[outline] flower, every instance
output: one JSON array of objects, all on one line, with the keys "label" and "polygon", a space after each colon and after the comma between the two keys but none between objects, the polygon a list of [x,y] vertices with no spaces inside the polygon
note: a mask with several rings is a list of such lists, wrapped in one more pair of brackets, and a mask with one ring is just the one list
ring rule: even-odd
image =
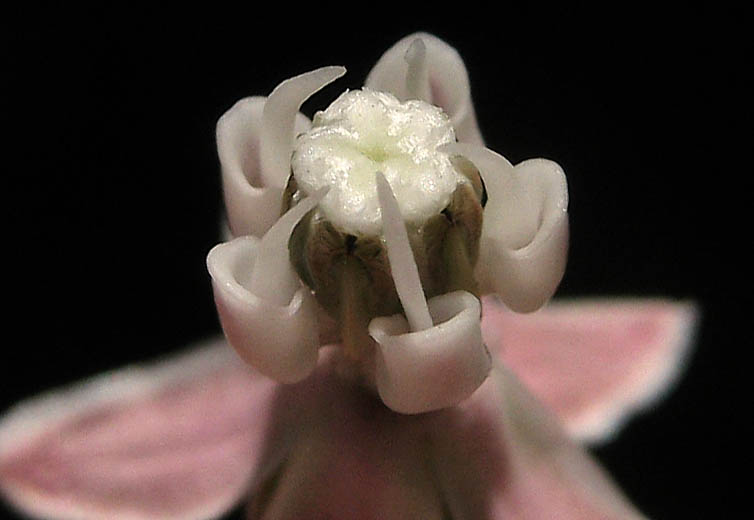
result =
[{"label": "flower", "polygon": [[[343,342],[347,368],[368,386],[374,386],[387,406],[398,412],[415,413],[445,408],[467,398],[483,382],[491,366],[481,334],[480,294],[495,293],[513,310],[533,311],[549,300],[564,272],[567,244],[567,188],[564,174],[556,163],[539,158],[515,166],[482,145],[462,60],[447,44],[429,35],[413,35],[401,41],[384,55],[367,78],[365,89],[345,93],[310,123],[297,110],[308,97],[346,72],[342,67],[324,67],[280,83],[267,98],[253,97],[240,101],[219,120],[217,136],[230,229],[237,238],[214,249],[207,258],[224,333],[242,357],[263,374],[288,384],[305,378],[316,368],[322,328],[327,329],[326,340]],[[277,221],[283,199],[283,210],[293,207]]]},{"label": "flower", "polygon": [[[580,445],[564,433],[561,422],[575,439],[595,439],[611,434],[627,414],[655,398],[671,382],[687,345],[694,307],[663,302],[560,303],[526,316],[513,314],[486,293],[495,292],[513,310],[534,310],[550,298],[563,273],[567,232],[565,179],[559,167],[550,161],[532,160],[513,167],[500,156],[482,148],[463,63],[453,49],[428,34],[408,36],[385,54],[366,79],[369,90],[393,93],[383,101],[397,110],[427,109],[397,101],[418,97],[442,107],[459,143],[437,143],[429,160],[448,161],[468,175],[445,192],[452,217],[440,242],[430,235],[425,244],[443,250],[446,266],[434,271],[418,254],[416,231],[435,209],[416,209],[418,224],[409,222],[411,198],[392,182],[384,149],[369,151],[382,170],[363,177],[376,193],[372,200],[385,243],[368,244],[378,261],[355,270],[346,258],[335,278],[343,288],[334,301],[314,264],[333,268],[333,255],[300,252],[324,229],[315,225],[340,219],[325,209],[339,186],[300,192],[289,180],[295,133],[308,131],[308,121],[296,111],[305,98],[344,71],[329,66],[282,83],[268,98],[250,98],[235,105],[218,123],[218,140],[230,229],[237,238],[215,248],[208,259],[220,316],[229,343],[253,369],[237,360],[223,341],[156,366],[109,373],[83,385],[20,405],[0,422],[0,488],[12,502],[34,515],[63,518],[203,518],[216,516],[250,492],[250,518],[641,518]],[[363,269],[375,280],[387,262],[390,276],[374,307],[362,307],[349,289],[363,288]],[[480,226],[474,212],[454,212],[457,203],[482,206],[480,174],[488,197],[476,243],[470,230]],[[383,304],[404,311],[391,315],[373,314]],[[305,134],[315,154],[322,135]],[[340,232],[327,235],[359,249]],[[519,378],[551,409],[538,404]],[[290,208],[281,218],[281,201]]]}]

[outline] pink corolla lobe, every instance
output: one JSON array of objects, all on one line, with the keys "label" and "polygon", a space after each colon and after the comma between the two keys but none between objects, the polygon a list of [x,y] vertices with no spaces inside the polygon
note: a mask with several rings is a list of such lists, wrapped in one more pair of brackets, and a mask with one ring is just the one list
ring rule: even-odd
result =
[{"label": "pink corolla lobe", "polygon": [[[328,370],[333,354],[327,349],[314,376],[296,385],[280,385],[248,368],[220,338],[184,355],[151,365],[123,369],[15,406],[0,422],[0,490],[19,509],[40,518],[111,519],[214,518],[250,494],[250,518],[291,518],[308,507],[312,518],[388,518],[406,518],[399,510],[389,517],[393,503],[407,505],[409,511],[451,511],[451,518],[638,518],[577,442],[585,437],[596,441],[594,431],[613,432],[616,419],[648,402],[647,392],[663,392],[687,348],[693,320],[693,307],[660,301],[592,301],[553,304],[532,315],[515,314],[486,299],[482,326],[493,354],[517,372],[496,371],[472,397],[457,407],[411,417],[391,412],[369,393],[348,386]],[[556,351],[578,345],[578,371]],[[609,384],[594,384],[607,362],[617,364]],[[596,422],[600,413],[604,425],[584,427],[583,415]],[[516,380],[532,383],[532,397]],[[545,402],[553,417],[541,408],[535,401]],[[556,420],[572,433],[569,440]],[[364,508],[379,503],[373,514]],[[603,319],[595,325],[595,312]]]},{"label": "pink corolla lobe", "polygon": [[[279,362],[270,346],[278,340],[267,332],[265,345],[244,336],[247,308],[266,305],[246,289],[265,285],[250,274],[261,244],[281,244],[280,237],[265,235],[276,220],[283,183],[277,176],[279,156],[259,152],[267,141],[288,154],[290,143],[278,136],[306,129],[310,122],[296,111],[307,95],[343,73],[337,66],[311,72],[302,83],[284,83],[268,98],[250,98],[237,104],[218,124],[218,141],[230,227],[236,238],[213,253],[222,261],[210,264],[219,306],[234,306],[233,328],[225,332],[248,365],[221,338],[185,354],[147,366],[128,368],[17,405],[0,420],[0,491],[19,510],[40,518],[101,519],[195,519],[217,517],[247,496],[249,518],[470,519],[620,519],[643,518],[580,444],[614,435],[628,415],[652,403],[676,378],[687,354],[695,316],[694,305],[657,300],[603,300],[554,302],[530,315],[515,314],[508,309],[532,310],[547,301],[562,275],[564,258],[547,259],[567,241],[566,194],[561,170],[548,160],[514,166],[491,152],[481,159],[499,167],[508,189],[527,184],[526,173],[539,166],[544,178],[530,185],[524,196],[540,204],[502,208],[489,219],[501,234],[481,233],[495,239],[480,254],[502,258],[512,273],[528,273],[536,282],[529,288],[524,280],[494,280],[495,270],[479,275],[483,293],[503,289],[502,302],[493,296],[482,297],[480,330],[493,368],[472,394],[454,405],[408,416],[389,409],[372,390],[339,376],[342,355],[330,322],[292,278],[282,285],[277,313],[294,319],[303,308],[308,314],[289,335],[312,325],[306,351],[291,350]],[[367,78],[367,85],[405,97],[417,93],[442,106],[453,121],[460,144],[481,145],[464,65],[453,48],[429,34],[409,35],[384,55]],[[295,109],[264,130],[263,119],[291,102]],[[517,217],[525,229],[510,229],[510,217]],[[398,398],[398,407],[423,402]],[[275,100],[265,117],[266,99]]]}]

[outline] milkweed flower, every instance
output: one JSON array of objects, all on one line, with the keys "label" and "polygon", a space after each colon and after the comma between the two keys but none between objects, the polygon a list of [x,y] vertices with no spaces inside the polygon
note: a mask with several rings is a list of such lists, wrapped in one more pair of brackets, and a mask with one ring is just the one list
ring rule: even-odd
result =
[{"label": "milkweed flower", "polygon": [[346,72],[342,67],[324,67],[283,82],[266,98],[248,98],[237,103],[218,123],[218,139],[230,228],[239,238],[216,247],[207,258],[224,333],[242,357],[262,373],[282,382],[296,382],[308,376],[317,365],[321,328],[330,328],[326,338],[343,344],[345,369],[376,390],[387,406],[398,412],[416,413],[445,408],[469,396],[484,381],[490,369],[490,357],[482,340],[480,295],[494,292],[513,310],[533,311],[549,300],[564,272],[567,244],[567,188],[564,174],[557,164],[540,158],[515,166],[482,145],[463,64],[449,46],[427,35],[406,39],[386,54],[374,68],[363,89],[345,92],[309,123],[297,110],[308,97]]},{"label": "milkweed flower", "polygon": [[432,35],[416,34],[401,40],[378,61],[361,89],[346,92],[310,121],[298,111],[304,100],[345,73],[343,67],[324,67],[280,83],[269,96],[242,99],[218,121],[217,138],[231,239],[210,251],[208,265],[224,336],[245,363],[238,362],[224,345],[214,345],[154,367],[112,373],[80,387],[20,406],[0,423],[0,487],[13,502],[32,514],[62,518],[204,518],[218,515],[250,492],[249,518],[303,518],[642,518],[577,441],[603,438],[615,431],[627,414],[652,401],[672,380],[683,358],[694,314],[693,307],[665,302],[559,303],[527,316],[550,300],[564,272],[568,237],[567,188],[563,170],[553,161],[538,158],[515,165],[485,147],[477,126],[465,66],[454,49]]}]

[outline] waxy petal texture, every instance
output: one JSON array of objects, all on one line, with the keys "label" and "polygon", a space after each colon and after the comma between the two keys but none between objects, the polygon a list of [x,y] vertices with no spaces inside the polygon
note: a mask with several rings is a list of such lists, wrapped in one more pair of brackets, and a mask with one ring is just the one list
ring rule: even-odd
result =
[{"label": "waxy petal texture", "polygon": [[[403,38],[387,51],[383,55],[367,76],[365,86],[374,90],[390,92],[402,101],[409,99],[410,81],[406,80],[409,72],[409,62],[416,58],[424,59],[425,64],[414,64],[421,75],[420,84],[413,88],[421,93],[422,100],[441,107],[450,118],[459,141],[482,145],[483,141],[477,124],[475,112],[471,98],[468,74],[462,59],[456,50],[443,41],[432,35],[424,33],[416,33]],[[407,60],[407,53],[417,39],[422,41],[424,48],[420,56],[409,55]]]},{"label": "waxy petal texture", "polygon": [[530,312],[539,308],[553,295],[565,271],[568,242],[568,196],[566,179],[562,169],[554,162],[543,159],[527,160],[513,167],[505,158],[485,148],[461,143],[445,146],[448,151],[461,154],[471,161],[481,172],[489,197],[484,213],[480,257],[477,267],[477,275],[485,291],[495,292],[513,311]]},{"label": "waxy petal texture", "polygon": [[369,325],[369,332],[378,344],[375,373],[378,392],[384,403],[393,410],[408,414],[426,412],[451,406],[470,396],[487,377],[491,365],[489,353],[483,343],[480,326],[480,303],[472,294],[462,291],[432,297],[428,303],[434,327],[410,333],[408,323],[402,315],[375,318]]},{"label": "waxy petal texture", "polygon": [[[263,113],[267,97],[255,96],[240,100],[220,118],[217,124],[216,134],[218,151],[221,166],[225,206],[230,228],[233,236],[253,235],[260,237],[271,227],[280,215],[282,187],[264,185],[261,169],[260,149]],[[310,129],[310,121],[299,112],[295,119],[295,132],[302,132]]]},{"label": "waxy petal texture", "polygon": [[635,299],[556,301],[535,313],[526,315],[512,313],[492,297],[484,298],[482,325],[485,339],[493,355],[513,371],[540,401],[559,417],[573,437],[591,442],[607,440],[617,432],[629,416],[653,404],[671,388],[683,369],[688,356],[697,318],[697,310],[691,303]]},{"label": "waxy petal texture", "polygon": [[377,390],[384,403],[395,411],[408,414],[432,411],[455,404],[473,393],[487,376],[490,368],[490,356],[482,342],[480,323],[481,305],[478,299],[468,292],[461,291],[440,295],[426,302],[415,261],[398,204],[387,180],[378,171],[376,178],[383,223],[383,236],[387,246],[391,274],[405,314],[374,318],[369,325],[369,333],[377,343],[375,374]]},{"label": "waxy petal texture", "polygon": [[283,304],[255,293],[251,286],[254,263],[259,253],[260,241],[252,236],[246,236],[217,246],[211,250],[207,260],[208,268],[212,277],[216,304],[223,329],[228,341],[245,361],[265,375],[279,382],[291,383],[301,380],[311,372],[316,365],[319,346],[318,319],[319,309],[313,296],[308,288],[281,283],[281,291],[286,284],[292,292],[281,295],[287,302]]},{"label": "waxy petal texture", "polygon": [[0,421],[0,490],[14,505],[38,517],[84,520],[143,519],[202,519],[220,515],[244,497],[255,473],[264,471],[258,465],[265,445],[274,383],[250,370],[223,341],[217,341],[197,351],[150,366],[134,367],[106,374],[79,385],[20,404]]}]

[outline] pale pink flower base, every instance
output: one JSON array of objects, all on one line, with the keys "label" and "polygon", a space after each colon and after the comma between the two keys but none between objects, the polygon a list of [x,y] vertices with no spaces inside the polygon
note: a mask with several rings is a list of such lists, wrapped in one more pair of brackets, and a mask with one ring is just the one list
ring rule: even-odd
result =
[{"label": "pale pink flower base", "polygon": [[[532,315],[513,315],[490,299],[484,302],[483,328],[491,352],[509,368],[498,367],[472,397],[452,409],[409,417],[389,411],[379,400],[338,380],[328,366],[334,349],[325,348],[316,374],[296,385],[282,386],[251,371],[222,340],[188,354],[144,368],[128,368],[17,406],[0,421],[0,490],[19,509],[43,518],[100,519],[196,519],[218,516],[251,492],[250,516],[258,514],[258,490],[267,488],[263,518],[442,518],[444,513],[455,519],[574,519],[641,518],[581,447],[562,433],[560,422],[576,437],[594,440],[615,431],[628,414],[648,404],[673,380],[687,351],[694,318],[694,307],[659,301],[601,301],[556,303]],[[507,369],[515,373],[560,420],[548,414]]]},{"label": "pale pink flower base", "polygon": [[283,390],[296,402],[302,394],[313,398],[304,404],[285,403],[288,410],[296,410],[298,431],[269,504],[262,514],[252,506],[250,518],[277,519],[317,518],[338,519],[391,520],[418,518],[430,520],[453,519],[616,519],[641,518],[582,448],[565,438],[556,419],[547,414],[505,369],[497,366],[488,379],[469,400],[456,407],[422,415],[402,416],[389,411],[371,396],[355,393],[342,386],[326,367],[298,388]]}]

